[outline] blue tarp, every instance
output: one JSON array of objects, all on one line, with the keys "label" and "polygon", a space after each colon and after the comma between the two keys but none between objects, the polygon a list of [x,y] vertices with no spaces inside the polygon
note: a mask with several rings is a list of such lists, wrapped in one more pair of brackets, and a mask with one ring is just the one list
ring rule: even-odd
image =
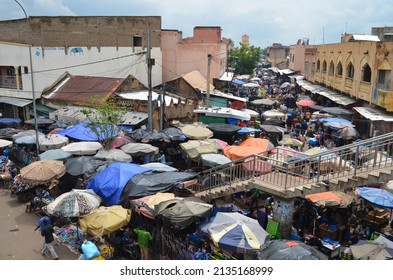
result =
[{"label": "blue tarp", "polygon": [[7,125],[12,125],[21,123],[21,119],[17,118],[0,118],[0,124]]},{"label": "blue tarp", "polygon": [[[70,127],[64,129],[58,132],[58,134],[76,139],[82,141],[99,141],[104,140],[107,135],[107,133],[101,133],[100,138],[102,139],[98,139],[97,134],[92,131],[92,129],[87,126],[88,122],[86,121],[81,123],[80,123]],[[112,136],[116,137],[119,133],[119,129],[113,129],[109,126],[108,125],[108,130],[109,132],[113,131],[114,132]]]},{"label": "blue tarp", "polygon": [[378,207],[384,208],[393,209],[393,194],[386,190],[377,188],[365,187],[361,187],[356,189],[356,191],[360,197],[364,199]]},{"label": "blue tarp", "polygon": [[332,122],[347,124],[352,124],[352,122],[346,119],[340,118],[323,118],[319,119],[319,122],[327,123]]},{"label": "blue tarp", "polygon": [[92,189],[95,193],[101,197],[105,206],[110,206],[117,205],[118,203],[124,188],[127,183],[134,175],[152,171],[152,169],[144,168],[137,164],[118,162],[110,165],[91,179],[91,180],[86,187],[86,189]]},{"label": "blue tarp", "polygon": [[261,129],[250,128],[248,127],[244,127],[239,130],[237,132],[238,135],[242,135],[254,132],[261,132]]},{"label": "blue tarp", "polygon": [[242,85],[247,83],[245,82],[244,81],[235,79],[236,80],[233,80],[230,82],[236,85]]}]

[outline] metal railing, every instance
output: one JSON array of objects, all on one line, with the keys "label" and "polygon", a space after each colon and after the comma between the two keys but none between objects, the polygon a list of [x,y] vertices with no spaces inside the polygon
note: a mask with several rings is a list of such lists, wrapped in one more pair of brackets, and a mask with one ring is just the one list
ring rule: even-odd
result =
[{"label": "metal railing", "polygon": [[346,176],[351,176],[355,177],[361,173],[368,173],[374,170],[393,166],[393,133],[386,134],[340,147],[331,149],[325,149],[314,155],[307,155],[303,153],[299,153],[295,156],[291,155],[292,151],[284,147],[275,147],[274,149],[264,153],[251,155],[214,168],[209,169],[199,173],[197,183],[192,187],[194,192],[210,192],[214,189],[225,186],[234,186],[245,183],[250,180],[256,179],[285,190],[295,187],[310,184],[315,184]]}]

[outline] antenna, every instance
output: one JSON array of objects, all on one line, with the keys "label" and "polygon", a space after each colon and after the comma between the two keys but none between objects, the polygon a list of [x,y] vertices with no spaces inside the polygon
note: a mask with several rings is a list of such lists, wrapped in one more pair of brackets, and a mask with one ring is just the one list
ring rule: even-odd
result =
[{"label": "antenna", "polygon": [[346,21],[345,30],[345,34],[347,34],[347,29],[348,23]]},{"label": "antenna", "polygon": [[322,44],[324,44],[325,40],[325,39],[324,26],[323,29],[323,35]]}]

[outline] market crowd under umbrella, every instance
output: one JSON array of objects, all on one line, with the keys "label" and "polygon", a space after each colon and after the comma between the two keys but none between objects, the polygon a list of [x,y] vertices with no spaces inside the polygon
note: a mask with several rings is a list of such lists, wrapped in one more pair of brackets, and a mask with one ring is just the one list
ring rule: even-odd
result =
[{"label": "market crowd under umbrella", "polygon": [[131,217],[131,209],[126,209],[119,205],[114,205],[109,207],[101,206],[93,210],[79,219],[79,223],[82,231],[91,235],[92,236],[97,236],[101,237],[105,235],[110,234],[123,227],[128,225],[130,221]]},{"label": "market crowd under umbrella", "polygon": [[87,142],[83,141],[81,142],[74,142],[61,147],[61,149],[70,153],[74,155],[92,155],[96,154],[98,150],[102,149],[104,147],[98,142]]},{"label": "market crowd under umbrella", "polygon": [[41,160],[29,164],[21,169],[20,172],[21,177],[26,183],[33,184],[44,184],[49,182],[55,179],[60,179],[64,175],[66,171],[66,167],[62,161],[54,160]]},{"label": "market crowd under umbrella", "polygon": [[64,193],[59,196],[49,204],[46,206],[46,210],[50,215],[58,217],[80,217],[84,215],[88,214],[100,206],[102,199],[94,191],[90,190],[84,190],[74,189],[69,192]]},{"label": "market crowd under umbrella", "polygon": [[272,240],[262,245],[257,255],[257,259],[262,260],[327,260],[327,256],[315,248],[302,242],[293,240],[277,239],[279,240]]}]

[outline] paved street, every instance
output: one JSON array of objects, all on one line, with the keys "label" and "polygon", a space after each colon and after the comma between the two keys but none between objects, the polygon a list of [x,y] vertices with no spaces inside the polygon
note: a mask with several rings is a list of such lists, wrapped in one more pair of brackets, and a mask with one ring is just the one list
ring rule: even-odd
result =
[{"label": "paved street", "polygon": [[[39,217],[34,214],[29,214],[25,212],[25,204],[17,201],[17,197],[10,197],[10,191],[1,187],[0,192],[0,244],[1,248],[0,253],[0,260],[51,260],[50,252],[46,252],[46,256],[41,256],[40,251],[43,244],[43,237],[41,237],[39,230],[33,231],[36,227]],[[59,256],[60,260],[74,260],[78,259],[78,255],[70,252],[68,248],[61,244],[55,241],[55,249]]]}]

